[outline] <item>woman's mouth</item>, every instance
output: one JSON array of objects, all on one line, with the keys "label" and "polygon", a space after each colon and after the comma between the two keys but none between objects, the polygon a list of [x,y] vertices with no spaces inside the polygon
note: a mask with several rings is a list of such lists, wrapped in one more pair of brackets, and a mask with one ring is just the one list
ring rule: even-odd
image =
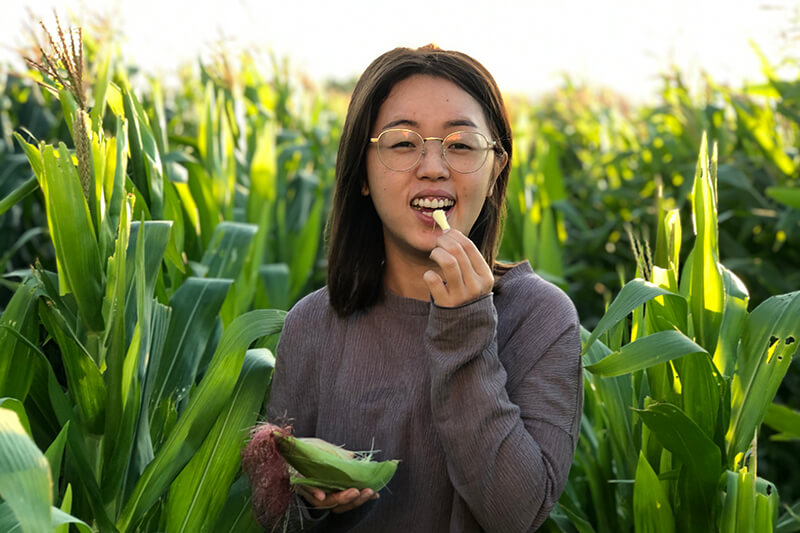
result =
[{"label": "woman's mouth", "polygon": [[426,214],[434,210],[439,209],[446,211],[450,209],[455,203],[455,201],[449,198],[429,196],[427,197],[420,197],[414,198],[411,202],[411,207],[420,211],[426,212]]}]

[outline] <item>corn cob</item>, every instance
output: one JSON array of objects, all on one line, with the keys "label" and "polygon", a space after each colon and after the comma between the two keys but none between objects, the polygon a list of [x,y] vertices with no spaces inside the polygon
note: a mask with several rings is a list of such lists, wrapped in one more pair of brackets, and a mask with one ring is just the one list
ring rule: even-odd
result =
[{"label": "corn cob", "polygon": [[398,464],[397,460],[377,462],[370,459],[370,454],[364,455],[355,453],[317,438],[297,438],[275,431],[279,451],[286,461],[301,476],[290,476],[290,483],[312,486],[327,490],[338,491],[350,488],[364,489],[369,488],[377,492],[383,488],[393,476]]}]

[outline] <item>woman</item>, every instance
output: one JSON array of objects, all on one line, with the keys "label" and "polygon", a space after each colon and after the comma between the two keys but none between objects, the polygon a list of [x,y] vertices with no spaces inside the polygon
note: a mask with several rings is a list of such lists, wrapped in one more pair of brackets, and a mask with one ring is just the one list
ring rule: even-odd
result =
[{"label": "woman", "polygon": [[[298,489],[304,530],[369,532],[532,531],[540,526],[564,488],[575,447],[582,404],[579,324],[575,309],[565,294],[533,273],[527,262],[512,266],[494,263],[512,148],[510,127],[500,92],[488,71],[470,56],[429,46],[418,49],[396,49],[382,55],[367,68],[354,89],[338,152],[330,228],[328,286],[303,298],[288,314],[279,345],[269,409],[271,420],[291,420],[296,436],[316,436],[354,450],[380,449],[376,459],[401,459],[396,475],[380,495],[354,489],[328,494],[308,486]],[[444,232],[433,223],[432,211],[443,208],[452,229]]]}]

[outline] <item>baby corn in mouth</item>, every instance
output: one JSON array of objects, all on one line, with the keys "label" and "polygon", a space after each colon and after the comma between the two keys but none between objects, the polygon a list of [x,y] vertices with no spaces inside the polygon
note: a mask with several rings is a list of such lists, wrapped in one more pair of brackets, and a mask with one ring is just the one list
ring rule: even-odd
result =
[{"label": "baby corn in mouth", "polygon": [[433,212],[433,218],[438,225],[440,226],[443,231],[449,230],[450,226],[447,220],[445,213],[440,209],[438,209]]}]

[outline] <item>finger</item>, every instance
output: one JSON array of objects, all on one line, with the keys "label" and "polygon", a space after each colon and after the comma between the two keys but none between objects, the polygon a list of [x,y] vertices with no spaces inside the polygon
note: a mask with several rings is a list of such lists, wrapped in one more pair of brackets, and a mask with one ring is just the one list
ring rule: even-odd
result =
[{"label": "finger", "polygon": [[435,302],[443,302],[446,297],[447,297],[448,293],[447,287],[444,281],[437,273],[431,270],[424,272],[423,278]]},{"label": "finger", "polygon": [[296,485],[295,488],[296,492],[302,496],[308,502],[314,505],[318,505],[324,502],[326,498],[326,493],[322,490],[318,488],[301,485]]},{"label": "finger", "polygon": [[459,243],[469,261],[470,265],[476,274],[482,277],[493,275],[489,266],[484,257],[478,249],[474,242],[462,233],[457,231],[448,232],[448,237]]},{"label": "finger", "polygon": [[[454,257],[458,265],[458,269],[462,285],[453,284],[449,286],[450,294],[454,295],[454,291],[459,292],[463,289],[462,297],[472,299],[490,291],[493,284],[493,277],[490,269],[471,241],[460,233],[448,232],[448,236],[438,240],[437,244]],[[477,272],[468,252],[473,252],[477,257],[479,270]]]},{"label": "finger", "polygon": [[463,284],[461,269],[458,259],[455,255],[442,246],[438,246],[432,250],[429,257],[441,268],[442,278],[450,288],[459,287]]},{"label": "finger", "polygon": [[338,513],[345,512],[353,509],[362,505],[377,495],[373,490],[369,489],[364,489],[360,491],[357,497],[348,503],[335,507],[331,512]]}]

